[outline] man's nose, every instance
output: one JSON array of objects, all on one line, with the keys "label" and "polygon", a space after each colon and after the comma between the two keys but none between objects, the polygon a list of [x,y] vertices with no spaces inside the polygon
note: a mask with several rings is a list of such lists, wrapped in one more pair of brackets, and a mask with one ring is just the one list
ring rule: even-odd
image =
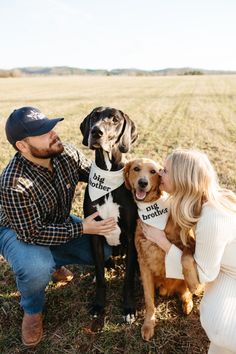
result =
[{"label": "man's nose", "polygon": [[159,169],[158,173],[160,177],[161,176],[163,175],[163,169]]}]

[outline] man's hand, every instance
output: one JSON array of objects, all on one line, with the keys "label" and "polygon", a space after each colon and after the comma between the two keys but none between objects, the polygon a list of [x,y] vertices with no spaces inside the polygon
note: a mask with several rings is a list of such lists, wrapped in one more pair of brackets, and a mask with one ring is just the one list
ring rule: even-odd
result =
[{"label": "man's hand", "polygon": [[100,221],[96,221],[94,220],[99,214],[100,213],[96,212],[91,215],[85,218],[82,223],[83,223],[83,233],[86,234],[92,234],[103,235],[108,233],[114,230],[115,229],[117,224],[114,218],[108,218]]}]

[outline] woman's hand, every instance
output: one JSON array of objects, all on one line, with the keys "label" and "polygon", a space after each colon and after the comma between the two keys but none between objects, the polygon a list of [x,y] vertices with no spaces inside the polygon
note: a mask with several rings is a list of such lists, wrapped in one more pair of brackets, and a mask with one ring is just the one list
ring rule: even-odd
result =
[{"label": "woman's hand", "polygon": [[162,249],[163,249],[167,254],[172,244],[171,243],[166,237],[166,235],[164,231],[150,225],[144,224],[146,223],[141,222],[143,232],[146,238],[151,241],[155,243]]},{"label": "woman's hand", "polygon": [[96,221],[94,220],[99,214],[100,213],[96,212],[91,215],[85,218],[82,223],[83,223],[83,234],[92,234],[103,235],[108,233],[114,230],[115,229],[117,224],[114,218],[108,218],[100,221]]}]

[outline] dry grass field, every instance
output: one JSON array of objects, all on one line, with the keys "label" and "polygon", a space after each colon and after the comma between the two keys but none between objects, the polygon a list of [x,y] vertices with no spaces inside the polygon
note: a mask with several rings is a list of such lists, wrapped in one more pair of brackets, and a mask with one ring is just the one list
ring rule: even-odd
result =
[{"label": "dry grass field", "polygon": [[[65,121],[58,125],[58,131],[63,141],[71,142],[83,150],[87,156],[92,157],[91,152],[81,145],[80,122],[94,107],[104,105],[119,108],[129,115],[137,124],[139,132],[139,138],[127,157],[147,156],[160,161],[175,147],[193,147],[203,150],[208,154],[218,173],[221,184],[236,191],[236,76],[190,76],[166,77],[49,77],[0,79],[0,172],[15,152],[6,141],[4,130],[5,120],[13,109],[25,105],[29,105],[37,107],[50,117],[65,117]],[[88,314],[88,307],[95,290],[92,282],[94,269],[88,268],[71,267],[75,275],[74,280],[63,288],[52,284],[47,288],[47,303],[44,322],[45,330],[44,341],[34,349],[26,350],[21,343],[20,331],[22,312],[18,305],[19,297],[16,290],[13,274],[5,261],[0,259],[0,353],[52,353],[80,353],[133,354],[144,353],[175,354],[207,353],[208,340],[200,325],[199,316],[199,298],[194,299],[194,311],[187,318],[182,314],[180,302],[175,298],[157,300],[157,325],[154,338],[147,344],[139,336],[144,313],[144,303],[142,289],[138,278],[136,282],[138,319],[131,327],[123,323],[121,310],[123,269],[121,259],[114,270],[107,272],[107,304],[104,328],[98,332],[91,331],[91,319]],[[73,207],[73,212],[81,216],[83,191],[78,190]]]}]

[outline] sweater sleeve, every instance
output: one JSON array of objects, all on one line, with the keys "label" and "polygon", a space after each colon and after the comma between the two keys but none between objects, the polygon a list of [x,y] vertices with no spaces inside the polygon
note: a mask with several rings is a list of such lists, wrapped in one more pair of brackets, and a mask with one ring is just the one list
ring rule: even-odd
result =
[{"label": "sweater sleeve", "polygon": [[197,225],[196,232],[196,244],[195,253],[194,257],[197,264],[197,266],[200,283],[204,283],[213,281],[218,275],[220,270],[222,258],[227,244],[230,240],[231,232],[230,228],[231,228],[229,216],[216,209],[206,205],[204,208],[203,213]]},{"label": "sweater sleeve", "polygon": [[[213,281],[218,275],[220,270],[221,262],[225,247],[228,241],[227,232],[229,229],[229,217],[211,206],[205,205],[203,208],[201,217],[197,225],[195,234],[196,244],[194,257],[197,264],[198,275],[200,283],[203,283]],[[183,279],[181,259],[182,251],[173,244],[165,258],[166,272],[166,277],[173,278]]]},{"label": "sweater sleeve", "polygon": [[172,244],[170,248],[168,253],[166,254],[165,261],[166,277],[169,278],[180,279],[184,279],[184,277],[182,271],[182,266],[181,261],[182,251],[177,247],[173,244]]}]

